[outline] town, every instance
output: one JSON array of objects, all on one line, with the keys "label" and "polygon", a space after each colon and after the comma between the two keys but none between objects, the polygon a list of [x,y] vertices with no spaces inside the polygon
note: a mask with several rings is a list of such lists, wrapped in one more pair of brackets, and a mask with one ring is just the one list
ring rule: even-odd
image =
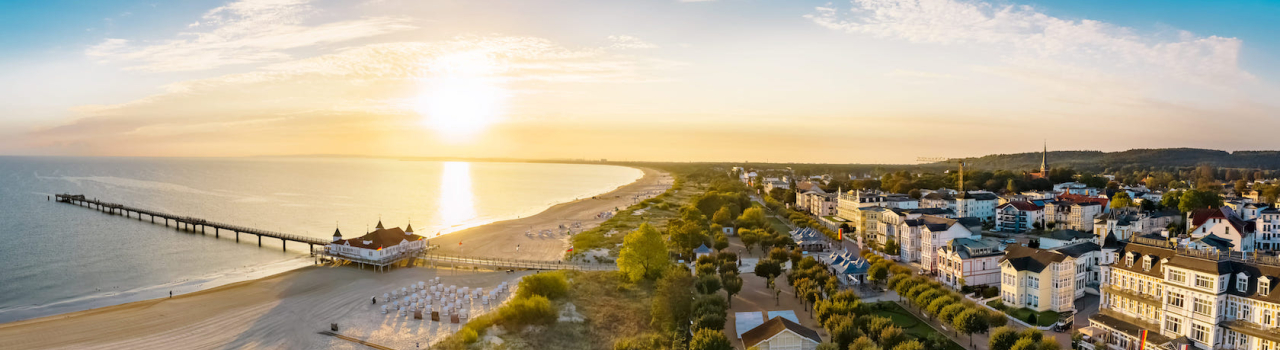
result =
[{"label": "town", "polygon": [[[761,196],[764,202],[803,226],[790,232],[797,248],[828,267],[866,302],[887,292],[912,301],[908,278],[874,267],[878,262],[908,275],[922,276],[960,296],[977,310],[1001,313],[1020,328],[1061,333],[1060,348],[1103,349],[1278,349],[1280,334],[1274,331],[1280,322],[1280,296],[1270,292],[1280,277],[1280,211],[1275,208],[1278,190],[1266,173],[1198,167],[1171,181],[1169,174],[1152,173],[1142,177],[1113,174],[1074,174],[1069,170],[1052,169],[1045,151],[1039,169],[984,182],[998,188],[968,188],[960,181],[951,187],[911,188],[890,182],[926,182],[933,174],[903,172],[880,174],[805,174],[789,168],[735,167],[729,172]],[[975,348],[1000,350],[1036,348],[1015,346],[1009,335],[992,332],[989,337],[976,334]],[[941,328],[962,329],[955,316],[922,301],[923,316],[935,318]],[[963,165],[945,175],[960,179],[992,174],[964,174]]]}]

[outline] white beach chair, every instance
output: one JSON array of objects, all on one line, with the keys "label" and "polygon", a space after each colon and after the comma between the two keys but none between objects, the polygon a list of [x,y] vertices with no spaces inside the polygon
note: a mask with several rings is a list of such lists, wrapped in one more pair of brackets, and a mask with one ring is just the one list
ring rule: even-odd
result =
[{"label": "white beach chair", "polygon": [[488,305],[489,303],[489,296],[487,295],[481,297],[481,304],[484,305]]},{"label": "white beach chair", "polygon": [[386,314],[387,312],[387,305],[383,305],[382,304],[381,309],[382,314]]}]

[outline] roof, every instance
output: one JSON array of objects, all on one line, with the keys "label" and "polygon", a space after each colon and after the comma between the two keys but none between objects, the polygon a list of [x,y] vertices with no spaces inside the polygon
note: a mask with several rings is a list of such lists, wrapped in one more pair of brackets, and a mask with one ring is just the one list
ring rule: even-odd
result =
[{"label": "roof", "polygon": [[1042,271],[1051,264],[1064,261],[1068,256],[1057,251],[1026,247],[1019,245],[1011,245],[1006,248],[1005,257],[1001,259],[1001,262],[1008,261],[1017,271],[1029,271],[1038,273]]},{"label": "roof", "polygon": [[1005,254],[998,239],[990,237],[984,237],[978,240],[967,238],[959,238],[953,239],[946,243],[941,249],[952,251],[958,255],[962,259],[1000,255]]},{"label": "roof", "polygon": [[1234,244],[1230,240],[1219,237],[1213,234],[1209,234],[1205,236],[1197,239],[1194,241],[1196,242],[1210,246],[1222,251],[1230,251]]},{"label": "roof", "polygon": [[405,232],[410,233],[414,232],[413,228],[412,227],[411,222],[404,230]]},{"label": "roof", "polygon": [[1094,235],[1090,233],[1074,230],[1066,229],[1061,230],[1057,230],[1049,234],[1050,238],[1061,240],[1088,239],[1094,237]]},{"label": "roof", "polygon": [[707,244],[704,243],[694,250],[695,255],[696,254],[705,254],[712,253],[712,249],[711,249],[705,245]]},{"label": "roof", "polygon": [[930,215],[922,215],[920,218],[921,222],[931,231],[945,231],[958,222],[957,220],[948,218]]},{"label": "roof", "polygon": [[750,330],[742,334],[742,340],[745,347],[749,348],[769,339],[784,331],[789,331],[799,336],[810,340],[816,343],[821,343],[821,338],[817,332],[780,316],[773,318]]},{"label": "roof", "polygon": [[378,229],[384,229],[384,227],[380,220],[379,221],[375,228]]},{"label": "roof", "polygon": [[335,228],[334,237],[342,237],[342,236],[339,229]]},{"label": "roof", "polygon": [[425,239],[425,237],[414,234],[407,233],[398,227],[387,229],[379,229],[357,238],[335,240],[332,244],[345,245],[362,248],[371,249],[376,249],[394,246],[405,241],[413,241]]},{"label": "roof", "polygon": [[1023,201],[1013,201],[1001,205],[996,208],[1004,208],[1010,206],[1022,211],[1032,211],[1041,210],[1044,208],[1031,202]]},{"label": "roof", "polygon": [[1060,247],[1052,249],[1052,250],[1074,258],[1078,258],[1083,255],[1090,252],[1097,252],[1101,250],[1101,247],[1095,243],[1091,242],[1084,242]]},{"label": "roof", "polygon": [[1121,248],[1123,245],[1123,243],[1119,241],[1116,237],[1112,231],[1108,231],[1103,240],[1102,248]]},{"label": "roof", "polygon": [[997,200],[998,198],[997,194],[986,192],[978,192],[976,193],[967,193],[966,197],[971,198],[977,200]]}]

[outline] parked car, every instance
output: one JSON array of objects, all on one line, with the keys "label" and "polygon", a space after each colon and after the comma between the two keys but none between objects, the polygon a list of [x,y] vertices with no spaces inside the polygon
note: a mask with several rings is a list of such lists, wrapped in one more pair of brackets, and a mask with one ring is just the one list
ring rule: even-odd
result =
[{"label": "parked car", "polygon": [[1017,240],[1011,238],[1009,239],[1003,240],[1002,242],[1006,244],[1016,244],[1017,242]]}]

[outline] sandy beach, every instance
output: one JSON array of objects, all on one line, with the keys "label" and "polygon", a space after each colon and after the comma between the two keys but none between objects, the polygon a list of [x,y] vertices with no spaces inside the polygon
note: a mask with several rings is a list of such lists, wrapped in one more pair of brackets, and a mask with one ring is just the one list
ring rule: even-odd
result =
[{"label": "sandy beach", "polygon": [[[569,246],[568,235],[540,236],[536,233],[545,229],[556,231],[560,224],[570,225],[574,222],[581,222],[581,229],[573,229],[577,232],[597,226],[607,219],[595,217],[599,213],[619,208],[625,208],[635,203],[637,197],[643,199],[661,193],[671,187],[674,181],[670,174],[647,168],[641,168],[644,173],[642,178],[608,193],[567,203],[561,203],[533,216],[497,222],[451,233],[432,239],[431,243],[441,245],[439,252],[445,254],[501,258],[519,258],[537,260],[561,260]],[[536,234],[531,237],[524,235],[529,229]]]},{"label": "sandy beach", "polygon": [[[350,267],[312,266],[255,280],[240,282],[169,298],[148,300],[4,324],[0,324],[0,348],[7,349],[226,349],[230,348],[347,349],[369,349],[363,345],[318,333],[335,321],[341,327],[340,334],[390,348],[412,349],[456,331],[460,325],[419,320],[380,312],[380,305],[372,305],[369,297],[439,276],[444,284],[490,289],[506,281],[513,282],[532,272],[483,272],[419,267],[395,269],[384,274]],[[554,229],[559,225],[580,221],[584,230],[605,221],[596,214],[628,206],[636,201],[664,191],[673,184],[670,174],[643,168],[645,174],[640,180],[604,194],[554,206],[534,216],[494,223],[449,234],[436,239],[446,253],[491,257],[517,257],[527,259],[559,260],[568,246],[568,236],[526,237],[526,230]],[[477,301],[471,308],[473,315],[492,309],[497,303],[482,307]]]}]

